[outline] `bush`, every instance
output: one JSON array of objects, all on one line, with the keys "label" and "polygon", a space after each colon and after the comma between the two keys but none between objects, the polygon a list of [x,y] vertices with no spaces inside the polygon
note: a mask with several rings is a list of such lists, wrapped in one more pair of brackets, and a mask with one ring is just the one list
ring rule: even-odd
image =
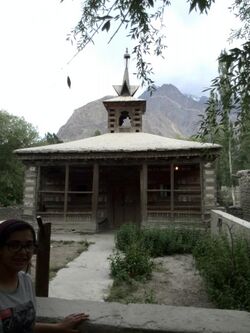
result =
[{"label": "bush", "polygon": [[139,280],[145,278],[147,279],[151,276],[153,264],[151,260],[147,250],[140,245],[142,244],[135,242],[128,246],[123,254],[117,250],[109,259],[111,263],[111,276],[116,280],[120,281],[132,279]]},{"label": "bush", "polygon": [[205,232],[196,229],[178,228],[170,227],[166,229],[150,229],[140,230],[137,226],[133,225],[123,225],[117,233],[116,236],[116,246],[119,250],[124,251],[132,244],[136,242],[140,244],[149,251],[151,256],[154,257],[167,255],[179,253],[191,253],[193,248],[203,234]]},{"label": "bush", "polygon": [[116,247],[118,250],[125,251],[127,247],[136,242],[140,241],[141,237],[141,232],[138,226],[133,224],[126,224],[122,226],[116,234]]},{"label": "bush", "polygon": [[114,279],[119,281],[123,281],[131,279],[136,279],[149,278],[152,272],[153,265],[150,257],[153,257],[176,253],[184,253],[191,252],[194,245],[200,236],[200,232],[195,230],[187,229],[168,228],[164,230],[154,229],[140,230],[137,225],[128,224],[122,226],[116,235],[116,246],[117,250],[109,259],[111,263],[111,274]]},{"label": "bush", "polygon": [[195,245],[203,234],[204,232],[198,230],[185,228],[178,228],[171,227],[162,230],[158,229],[148,229],[143,231],[143,237],[145,246],[150,249],[152,257],[168,255],[173,254],[187,253],[191,253]]},{"label": "bush", "polygon": [[213,237],[201,230],[184,228],[177,228],[171,227],[163,230],[157,229],[149,229],[140,231],[138,227],[133,225],[123,225],[116,235],[116,246],[123,252],[117,252],[111,259],[111,274],[116,280],[129,281],[133,279],[149,278],[152,271],[152,262],[149,256],[160,256],[179,253],[193,253],[198,268],[206,283],[207,289],[212,301],[216,303],[219,308],[245,310],[250,311],[250,242],[244,239],[232,237],[232,233],[230,239],[224,235]]},{"label": "bush", "polygon": [[209,236],[200,241],[194,249],[193,254],[196,260],[197,267],[204,278],[207,285],[208,292],[219,308],[236,309],[250,311],[250,244],[245,239],[237,238],[232,238],[230,241],[226,236],[222,235],[223,236],[211,237]]}]

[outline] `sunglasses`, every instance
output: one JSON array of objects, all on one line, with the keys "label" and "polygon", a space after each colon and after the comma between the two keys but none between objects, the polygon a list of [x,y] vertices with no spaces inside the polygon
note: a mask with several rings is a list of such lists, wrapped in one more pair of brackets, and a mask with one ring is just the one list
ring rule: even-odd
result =
[{"label": "sunglasses", "polygon": [[23,249],[27,252],[34,252],[37,247],[37,245],[33,242],[32,241],[24,243],[22,242],[13,240],[13,241],[6,242],[5,245],[10,252],[18,252],[22,250]]}]

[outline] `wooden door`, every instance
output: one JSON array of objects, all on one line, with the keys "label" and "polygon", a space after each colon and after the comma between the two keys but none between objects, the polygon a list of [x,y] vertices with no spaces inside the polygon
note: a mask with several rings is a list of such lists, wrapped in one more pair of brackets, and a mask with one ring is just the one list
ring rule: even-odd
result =
[{"label": "wooden door", "polygon": [[139,168],[135,167],[117,167],[117,169],[113,170],[111,185],[111,200],[113,227],[116,228],[120,227],[122,224],[129,223],[140,224],[140,199],[139,172]]}]

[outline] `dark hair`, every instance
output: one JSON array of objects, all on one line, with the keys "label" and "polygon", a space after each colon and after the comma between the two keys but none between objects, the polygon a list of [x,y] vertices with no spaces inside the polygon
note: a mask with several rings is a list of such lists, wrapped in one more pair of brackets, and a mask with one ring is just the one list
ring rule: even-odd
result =
[{"label": "dark hair", "polygon": [[29,223],[22,220],[14,219],[11,219],[7,220],[3,221],[5,222],[0,223],[0,247],[4,245],[9,238],[12,233],[18,231],[25,230],[29,230],[32,232],[33,238],[34,243],[36,243],[36,234],[34,229]]}]

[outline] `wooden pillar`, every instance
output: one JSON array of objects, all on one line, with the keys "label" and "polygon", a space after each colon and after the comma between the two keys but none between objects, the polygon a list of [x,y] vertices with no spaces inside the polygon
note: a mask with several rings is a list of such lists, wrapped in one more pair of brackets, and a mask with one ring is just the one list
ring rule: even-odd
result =
[{"label": "wooden pillar", "polygon": [[170,201],[171,199],[170,203],[171,215],[171,219],[174,220],[174,163],[171,163],[171,194]]},{"label": "wooden pillar", "polygon": [[68,195],[69,179],[69,166],[70,165],[66,164],[65,169],[65,184],[64,201],[64,223],[66,223],[67,210],[68,202]]},{"label": "wooden pillar", "polygon": [[200,189],[201,203],[200,201],[201,207],[201,219],[203,223],[205,222],[204,209],[204,195],[205,197],[204,188],[204,163],[202,160],[200,163]]},{"label": "wooden pillar", "polygon": [[41,200],[39,191],[41,190],[41,166],[39,166],[41,165],[37,166],[37,174],[36,185],[35,196],[34,213],[34,217],[37,213],[38,209],[38,204],[39,200]]},{"label": "wooden pillar", "polygon": [[40,216],[37,217],[38,227],[38,246],[36,254],[37,255],[36,262],[35,288],[36,292],[36,296],[43,297],[48,297],[49,289],[49,278],[50,256],[50,251],[51,229],[51,223],[47,223],[43,224]]},{"label": "wooden pillar", "polygon": [[148,179],[148,167],[146,163],[143,163],[140,173],[140,188],[141,206],[141,224],[144,225],[147,223],[147,197]]},{"label": "wooden pillar", "polygon": [[92,223],[97,223],[97,215],[98,203],[99,185],[99,166],[96,162],[93,166],[93,174],[92,193]]}]

